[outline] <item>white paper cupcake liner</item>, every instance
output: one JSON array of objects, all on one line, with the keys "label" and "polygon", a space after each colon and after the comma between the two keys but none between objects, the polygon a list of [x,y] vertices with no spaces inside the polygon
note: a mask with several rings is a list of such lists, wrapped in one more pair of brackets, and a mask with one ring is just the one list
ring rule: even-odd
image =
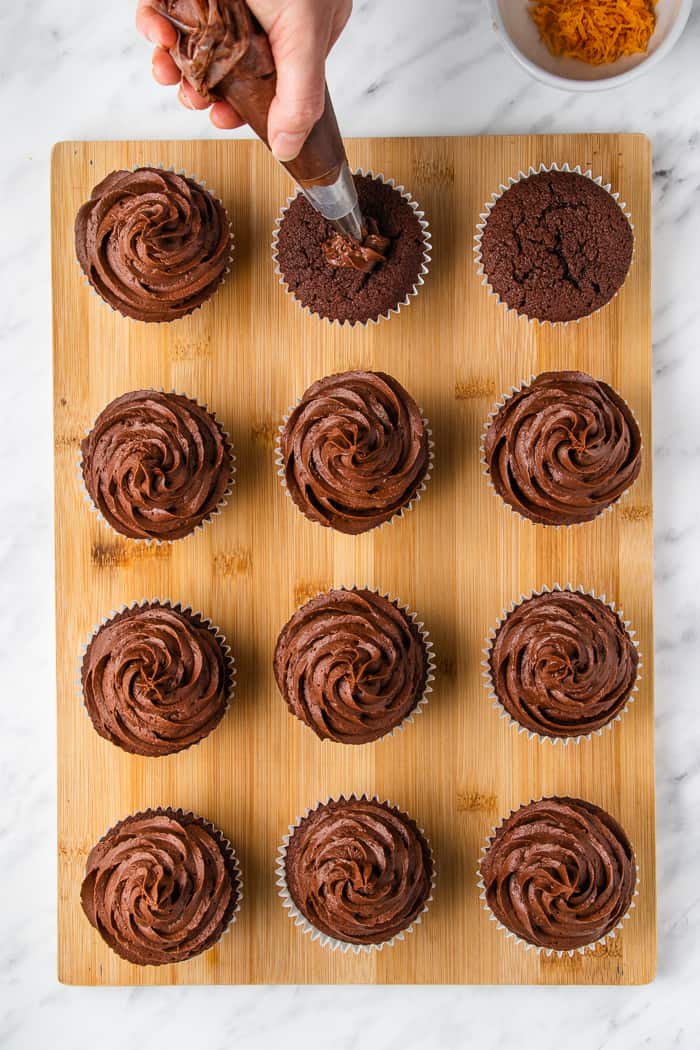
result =
[{"label": "white paper cupcake liner", "polygon": [[[520,937],[502,923],[492,911],[487,902],[485,885],[479,864],[476,870],[479,898],[483,903],[483,909],[490,919],[505,936],[507,940],[511,940],[519,945],[527,952],[532,951],[537,955],[543,955],[548,958],[555,957],[560,958],[567,957],[571,958],[591,952],[595,952],[598,948],[615,939],[617,932],[622,929],[636,906],[636,899],[639,895],[640,871],[636,852],[633,843],[630,842],[635,866],[635,886],[630,906],[617,925],[603,936],[588,944],[574,949],[566,949],[562,950],[535,945]],[[497,832],[502,825],[522,807],[538,801],[546,801],[554,796],[544,796],[538,799],[530,799],[530,803],[524,803],[512,810],[498,825],[494,825],[484,845],[480,850],[481,859],[487,854]]]},{"label": "white paper cupcake liner", "polygon": [[303,934],[311,935],[311,941],[318,941],[321,946],[343,953],[351,952],[356,955],[392,947],[414,931],[416,926],[420,925],[432,902],[437,874],[434,852],[428,838],[422,828],[416,825],[426,844],[430,855],[432,868],[431,889],[422,911],[411,923],[408,927],[387,940],[372,944],[360,944],[339,940],[319,930],[310,923],[293,901],[288,887],[286,873],[286,855],[290,840],[302,821],[318,808],[329,803],[347,801],[376,801],[407,818],[408,814],[390,801],[380,799],[377,795],[358,794],[354,793],[347,796],[341,795],[336,799],[329,796],[308,809],[291,824],[278,849],[276,867],[278,894],[294,925],[300,928]]},{"label": "white paper cupcake liner", "polygon": [[[357,585],[349,586],[342,584],[328,589],[336,591],[358,591],[365,590],[384,598],[407,617],[419,632],[427,658],[425,686],[419,699],[411,710],[400,723],[369,744],[377,744],[388,739],[413,724],[416,716],[421,715],[429,702],[435,680],[436,662],[433,643],[430,639],[430,633],[424,629],[424,622],[419,619],[418,614],[410,610],[409,606],[387,592],[383,592],[378,588],[367,585]],[[328,593],[328,591],[319,591],[316,595],[303,603],[295,612],[302,608],[311,601]],[[326,738],[317,738],[323,743],[339,745],[338,741]],[[290,716],[296,718],[316,736],[315,731],[290,711]],[[349,747],[366,745],[340,745]]]},{"label": "white paper cupcake liner", "polygon": [[177,169],[172,165],[167,166],[162,163],[156,164],[140,164],[127,168],[113,170],[126,170],[134,173],[145,168],[168,172],[189,179],[197,184],[219,203],[224,210],[230,236],[230,246],[229,259],[217,285],[213,288],[209,296],[200,304],[177,318],[157,320],[153,319],[139,319],[122,312],[102,297],[92,284],[82,268],[77,258],[75,259],[82,281],[93,297],[100,301],[112,312],[135,324],[160,325],[168,325],[192,316],[208,304],[219,291],[226,280],[231,270],[235,253],[235,236],[229,214],[219,195],[212,189],[208,188],[204,179],[188,174],[186,170],[181,168]]},{"label": "white paper cupcake liner", "polygon": [[413,287],[402,300],[382,314],[364,321],[353,321],[326,317],[302,303],[287,284],[279,265],[278,252],[278,238],[280,228],[290,205],[302,191],[298,190],[293,196],[288,197],[287,202],[277,219],[273,230],[271,247],[274,272],[283,288],[294,300],[303,312],[310,316],[316,317],[332,325],[365,327],[369,324],[377,325],[383,319],[388,320],[392,314],[399,314],[402,307],[410,305],[411,300],[416,296],[428,273],[432,255],[432,236],[425,215],[409,192],[402,186],[396,184],[393,178],[387,179],[383,174],[359,168],[353,174],[377,180],[395,189],[413,210],[421,228],[423,239],[423,249],[422,264]]},{"label": "white paper cupcake liner", "polygon": [[[612,730],[615,724],[621,721],[635,699],[642,676],[642,660],[636,635],[636,631],[632,629],[631,621],[625,619],[623,610],[607,600],[605,594],[598,594],[592,589],[586,590],[581,586],[575,587],[569,582],[563,587],[556,583],[551,587],[544,586],[539,590],[533,590],[527,594],[521,594],[519,599],[513,601],[508,610],[503,610],[500,617],[490,631],[482,652],[484,658],[481,662],[482,676],[489,700],[499,713],[500,718],[506,720],[519,734],[526,733],[528,740],[537,739],[540,743],[547,742],[553,745],[560,744],[564,746],[591,740],[593,735],[601,737],[605,730]],[[586,734],[571,736],[551,736],[533,731],[519,723],[503,705],[496,691],[492,676],[489,656],[498,631],[510,614],[524,602],[538,596],[559,591],[564,591],[591,596],[605,605],[619,618],[638,653],[639,659],[635,681],[623,707],[612,719],[603,726]]]},{"label": "white paper cupcake liner", "polygon": [[579,323],[592,317],[610,305],[619,293],[619,288],[609,301],[587,315],[570,321],[557,321],[541,320],[520,312],[506,303],[493,288],[484,269],[481,250],[482,238],[487,221],[494,206],[507,190],[520,181],[534,175],[555,171],[577,174],[589,179],[606,191],[613,199],[628,220],[633,234],[633,250],[628,271],[621,287],[626,283],[633,265],[636,251],[636,239],[634,235],[634,227],[626,202],[621,201],[619,192],[613,191],[611,183],[603,183],[602,175],[594,177],[590,169],[584,170],[578,165],[571,167],[567,162],[560,166],[556,163],[547,164],[541,163],[537,168],[530,166],[526,172],[520,170],[516,176],[509,176],[507,184],[500,183],[498,189],[484,205],[477,224],[473,249],[475,265],[482,284],[499,305],[503,306],[507,313],[514,313],[518,317],[538,326],[566,327],[569,323]]},{"label": "white paper cupcake liner", "polygon": [[[209,831],[221,849],[230,865],[237,892],[236,904],[227,924],[216,941],[203,951],[183,960],[179,963],[148,963],[144,966],[179,965],[206,953],[219,944],[228,933],[236,922],[242,906],[244,892],[243,881],[239,857],[231,842],[216,825],[189,810],[165,805],[148,807],[128,815],[114,822],[93,845],[88,853],[120,825],[129,820],[142,817],[152,813],[171,813],[177,818],[182,819],[191,818],[191,822],[195,822]],[[99,930],[90,924],[91,928],[115,955],[122,958],[102,937]]]},{"label": "white paper cupcake liner", "polygon": [[[418,406],[422,421],[428,440],[428,465],[425,475],[411,500],[396,511],[391,517],[377,525],[360,533],[350,535],[363,535],[389,525],[397,520],[401,520],[420,500],[427,487],[432,475],[434,464],[434,443],[429,422],[422,409]],[[299,507],[294,502],[287,486],[284,459],[282,449],[282,438],[284,434],[286,425],[293,411],[303,401],[300,396],[294,404],[289,406],[278,429],[278,433],[275,440],[274,457],[274,463],[281,481],[282,488],[297,510],[309,521],[320,528],[338,532],[331,525],[327,526],[309,516]]]},{"label": "white paper cupcake liner", "polygon": [[[542,522],[535,522],[516,508],[507,503],[494,486],[486,457],[485,444],[487,432],[501,409],[515,396],[531,386],[538,376],[532,373],[528,379],[522,379],[517,386],[511,386],[509,392],[501,394],[487,418],[481,432],[479,448],[480,466],[492,493],[504,509],[534,527],[554,530],[559,529],[582,528],[595,525],[605,514],[609,513],[633,490],[639,479],[639,475],[619,496],[605,507],[592,520],[571,523],[554,524]],[[635,413],[627,401],[616,389],[615,391],[618,397],[624,402],[625,406],[635,421],[640,435],[640,457],[644,451],[644,434]],[[566,369],[553,369],[554,372],[566,371]]]},{"label": "white paper cupcake liner", "polygon": [[[79,443],[77,455],[77,478],[82,492],[83,502],[87,504],[90,510],[108,530],[128,543],[160,546],[164,544],[170,545],[188,540],[221,514],[233,493],[236,482],[236,457],[233,444],[228,432],[216,415],[209,407],[190,396],[174,389],[167,390],[163,387],[149,388],[160,394],[172,394],[184,398],[206,412],[214,421],[221,433],[230,462],[230,474],[227,486],[218,504],[185,536],[175,538],[131,537],[117,530],[104,516],[93,500],[86,486],[83,471],[82,450]],[[103,410],[117,397],[106,403],[85,431],[84,436],[89,436]]]},{"label": "white paper cupcake liner", "polygon": [[82,672],[84,660],[89,647],[100,631],[124,613],[136,608],[153,605],[171,609],[193,619],[198,619],[201,625],[214,635],[222,650],[229,684],[225,700],[224,712],[214,728],[202,738],[184,747],[165,755],[146,756],[133,754],[111,740],[101,737],[108,744],[134,757],[153,759],[168,758],[199,746],[218,729],[224,720],[235,698],[237,673],[235,658],[223,632],[211,619],[187,605],[164,598],[154,597],[121,605],[118,609],[112,611],[94,626],[86,641],[82,644],[77,668],[76,687],[84,712],[95,732],[95,728],[86,705],[83,689]]}]

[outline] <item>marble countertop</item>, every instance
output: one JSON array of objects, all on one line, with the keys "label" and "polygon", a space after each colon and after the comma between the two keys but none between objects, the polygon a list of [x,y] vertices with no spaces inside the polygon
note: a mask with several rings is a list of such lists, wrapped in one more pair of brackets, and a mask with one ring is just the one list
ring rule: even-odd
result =
[{"label": "marble countertop", "polygon": [[207,118],[184,110],[150,79],[149,49],[132,28],[134,0],[97,4],[88,0],[36,0],[30,5],[0,5],[0,115],[6,144],[0,178],[0,475],[4,480],[0,509],[0,661],[2,668],[0,815],[2,902],[0,917],[0,1046],[14,1049],[113,1050],[131,1044],[174,1049],[201,1042],[210,1049],[267,1050],[278,1045],[349,1048],[365,1042],[383,1050],[448,1050],[466,1045],[504,1049],[525,1047],[611,1050],[696,1048],[700,1043],[696,985],[700,968],[700,845],[695,808],[700,802],[700,717],[695,663],[700,629],[700,411],[700,293],[697,252],[700,241],[700,11],[697,4],[677,50],[657,69],[625,89],[589,96],[560,93],[535,84],[498,46],[484,0],[356,0],[353,19],[330,61],[329,81],[345,135],[404,135],[638,130],[651,136],[654,148],[654,363],[656,551],[657,752],[660,972],[654,985],[634,988],[295,988],[84,989],[60,987],[55,976],[55,814],[50,274],[49,269],[49,162],[51,145],[61,139],[212,137]]}]

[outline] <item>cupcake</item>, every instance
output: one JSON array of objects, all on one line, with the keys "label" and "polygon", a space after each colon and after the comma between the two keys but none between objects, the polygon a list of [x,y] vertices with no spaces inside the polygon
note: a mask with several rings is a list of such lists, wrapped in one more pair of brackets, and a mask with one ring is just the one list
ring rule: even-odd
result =
[{"label": "cupcake", "polygon": [[620,498],[638,477],[641,467],[641,435],[633,414],[622,398],[606,383],[581,372],[562,371],[543,373],[507,397],[490,417],[483,441],[483,457],[485,470],[495,490],[510,508],[533,522],[546,525],[569,525],[592,521]]},{"label": "cupcake", "polygon": [[367,234],[361,246],[340,235],[330,223],[317,213],[301,192],[291,201],[278,222],[273,241],[273,255],[282,283],[302,307],[323,318],[351,325],[377,321],[407,304],[422,283],[430,257],[430,238],[422,212],[403,189],[372,174],[359,173],[354,176],[360,206],[367,225]]},{"label": "cupcake", "polygon": [[352,371],[327,377],[314,383],[291,411],[280,430],[277,462],[287,490],[293,501],[306,517],[319,524],[350,535],[366,532],[401,514],[424,488],[431,464],[430,432],[415,401],[393,377],[381,372]]},{"label": "cupcake", "polygon": [[637,648],[623,621],[615,610],[589,593],[557,589],[532,595],[514,606],[497,627],[488,649],[485,674],[492,696],[512,720],[530,733],[552,739],[575,739],[599,731],[618,717],[631,697],[638,676],[639,658]]},{"label": "cupcake", "polygon": [[278,867],[280,895],[291,915],[312,937],[333,948],[360,950],[381,947],[403,937],[420,919],[432,897],[434,866],[430,848],[423,834],[412,819],[387,802],[352,796],[320,804],[293,827],[280,850]]},{"label": "cupcake", "polygon": [[633,904],[637,878],[635,859],[631,845],[622,827],[600,807],[580,799],[552,797],[524,805],[504,821],[490,839],[480,863],[480,884],[485,905],[499,924],[526,945],[549,951],[570,952],[587,948],[611,935],[627,916]]},{"label": "cupcake", "polygon": [[124,316],[146,322],[169,322],[193,312],[211,297],[223,280],[231,259],[232,241],[228,218],[223,205],[196,181],[166,170],[146,167],[113,172],[94,188],[90,198],[79,210],[75,225],[75,244],[77,257],[85,276],[95,291],[110,307]]},{"label": "cupcake", "polygon": [[508,308],[531,319],[556,323],[577,320],[593,313],[611,300],[624,282],[630,267],[633,250],[633,233],[630,223],[617,199],[600,181],[576,171],[542,168],[537,173],[531,168],[528,177],[522,174],[488,204],[480,225],[476,251],[479,268],[491,290]]},{"label": "cupcake", "polygon": [[182,962],[211,948],[222,936],[234,920],[242,898],[242,885],[235,853],[220,831],[201,818],[168,808],[157,808],[128,817],[109,830],[90,852],[81,889],[81,903],[88,920],[115,953],[129,962],[139,965],[160,965]]},{"label": "cupcake", "polygon": [[216,728],[225,714],[234,683],[234,670],[229,648],[215,627],[200,615],[176,605],[152,601],[126,608],[101,625],[89,641],[82,661],[81,674],[82,692],[86,709],[98,734],[129,753],[156,757],[179,752],[199,742]]},{"label": "cupcake", "polygon": [[290,711],[322,739],[358,746],[377,740],[407,722],[427,701],[433,678],[432,645],[414,616],[396,602],[368,589],[342,588],[319,595],[297,610],[278,636],[273,663],[277,685]]},{"label": "cupcake", "polygon": [[171,541],[187,536],[213,516],[223,505],[232,485],[233,473],[233,456],[227,436],[212,414],[196,402],[182,395],[151,390],[138,390],[121,395],[104,408],[81,444],[83,481],[93,505],[109,525],[124,536],[136,539]]}]

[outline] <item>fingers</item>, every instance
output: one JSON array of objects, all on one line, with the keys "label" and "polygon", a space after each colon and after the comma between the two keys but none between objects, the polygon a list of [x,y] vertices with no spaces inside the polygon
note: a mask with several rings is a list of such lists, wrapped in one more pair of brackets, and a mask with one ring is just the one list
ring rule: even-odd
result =
[{"label": "fingers", "polygon": [[352,11],[352,0],[342,0],[338,4],[334,17],[331,29],[327,52],[330,52],[347,24]]},{"label": "fingers", "polygon": [[211,105],[211,101],[197,93],[189,83],[183,79],[178,92],[178,96],[182,104],[187,108],[193,110],[205,110]]},{"label": "fingers", "polygon": [[271,37],[271,43],[277,69],[277,91],[269,112],[268,125],[268,136],[271,150],[278,160],[285,162],[294,159],[300,151],[310,131],[323,112],[325,97],[325,56],[327,52],[330,27],[323,33],[313,32],[313,26],[297,26],[285,37],[278,41]]},{"label": "fingers", "polygon": [[221,130],[230,130],[242,126],[244,122],[230,104],[224,101],[218,101],[211,107],[210,117],[212,124],[217,128]]},{"label": "fingers", "polygon": [[170,22],[155,11],[147,0],[139,0],[136,16],[136,24],[139,31],[147,39],[156,45],[166,49],[175,45],[177,38],[176,30]]},{"label": "fingers", "polygon": [[179,83],[181,78],[180,72],[168,51],[161,47],[158,47],[154,50],[152,62],[152,70],[154,78],[158,84],[166,86],[171,86]]}]

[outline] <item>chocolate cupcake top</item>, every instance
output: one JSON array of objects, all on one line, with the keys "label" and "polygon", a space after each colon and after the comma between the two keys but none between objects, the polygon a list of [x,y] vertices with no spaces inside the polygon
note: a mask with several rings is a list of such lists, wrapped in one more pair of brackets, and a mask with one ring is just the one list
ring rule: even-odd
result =
[{"label": "chocolate cupcake top", "polygon": [[200,818],[167,808],[149,810],[129,817],[117,824],[95,845],[88,857],[81,892],[81,903],[86,916],[108,945],[122,958],[139,965],[160,965],[184,961],[210,948],[227,929],[237,909],[242,893],[235,854],[220,832]]},{"label": "chocolate cupcake top", "polygon": [[629,912],[636,885],[636,867],[632,848],[625,833],[617,821],[596,805],[579,799],[553,797],[525,805],[508,817],[496,832],[480,864],[486,903],[499,922],[523,941],[545,949],[569,951],[591,945],[611,932]]},{"label": "chocolate cupcake top", "polygon": [[122,611],[100,627],[90,640],[82,662],[81,678],[85,705],[95,728],[100,735],[130,753],[148,756],[160,756],[176,753],[200,741],[217,727],[225,712],[233,681],[233,668],[225,643],[208,622],[190,611],[157,602],[151,602]]},{"label": "chocolate cupcake top", "polygon": [[190,313],[205,302],[221,283],[231,257],[231,234],[225,209],[219,201],[192,179],[164,170],[145,167],[134,171],[122,170],[113,172],[94,188],[90,198],[79,210],[75,225],[75,247],[81,268],[97,293],[119,313],[137,320],[151,322],[171,321]]},{"label": "chocolate cupcake top", "polygon": [[571,321],[589,315],[609,302],[624,282],[632,259],[633,235],[630,223],[612,195],[590,178],[574,172],[551,171],[533,174],[516,182],[497,199],[488,213],[481,238],[480,252],[483,269],[491,288],[509,307],[530,318],[553,322]]},{"label": "chocolate cupcake top", "polygon": [[586,735],[605,726],[622,710],[635,685],[639,660],[637,649],[620,618],[610,607],[590,595],[569,591],[554,591],[535,595],[516,606],[499,626],[489,651],[488,660],[492,687],[499,701],[512,718],[531,732],[552,738]]},{"label": "chocolate cupcake top", "polygon": [[211,516],[223,499],[231,483],[233,470],[232,454],[223,430],[212,414],[192,400],[182,395],[151,390],[138,390],[121,395],[105,407],[81,444],[83,480],[90,497],[109,525],[126,537],[164,541],[182,538]]},{"label": "chocolate cupcake top", "polygon": [[529,384],[511,395],[491,419],[484,440],[485,462],[494,488],[510,507],[533,522],[548,525],[569,525],[591,521],[617,500],[638,477],[641,467],[641,435],[633,414],[621,397],[606,383],[580,371],[543,372]]},{"label": "chocolate cupcake top", "polygon": [[311,600],[295,613],[279,634],[274,657],[274,671],[278,687],[291,712],[322,738],[346,744],[363,744],[379,739],[401,724],[416,707],[426,691],[430,676],[429,651],[418,625],[395,603],[367,589],[340,589],[330,591]]},{"label": "chocolate cupcake top", "polygon": [[408,816],[388,804],[362,797],[329,801],[308,814],[293,831],[286,851],[285,872],[287,887],[293,902],[312,927],[339,941],[360,945],[380,945],[408,929],[423,912],[430,897],[434,868],[429,846],[422,833]]},{"label": "chocolate cupcake top", "polygon": [[372,226],[371,240],[362,252],[341,249],[330,223],[317,213],[302,194],[298,194],[286,210],[277,233],[276,255],[278,267],[287,288],[302,305],[322,317],[352,325],[378,319],[402,303],[420,281],[426,237],[414,210],[398,191],[386,183],[369,175],[354,175],[359,203],[364,217]]},{"label": "chocolate cupcake top", "polygon": [[389,520],[413,500],[427,475],[430,459],[429,435],[419,409],[413,399],[395,379],[384,373],[354,371],[327,377],[316,382],[307,390],[284,424],[279,449],[287,489],[296,505],[312,521],[348,534],[360,534]]}]

